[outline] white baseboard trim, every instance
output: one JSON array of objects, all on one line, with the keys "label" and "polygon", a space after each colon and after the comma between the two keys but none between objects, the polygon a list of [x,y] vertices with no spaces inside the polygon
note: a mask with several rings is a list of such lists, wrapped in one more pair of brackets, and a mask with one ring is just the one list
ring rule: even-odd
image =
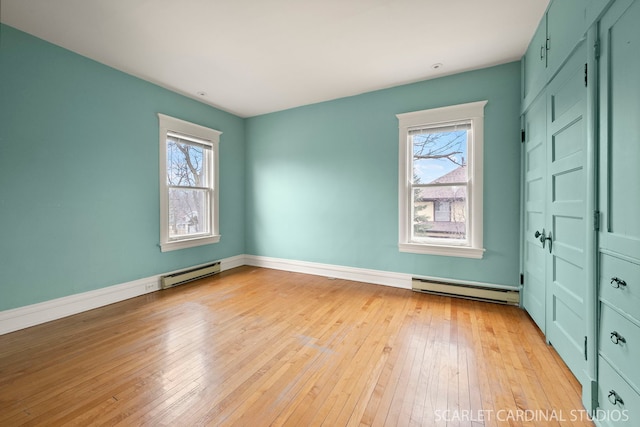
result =
[{"label": "white baseboard trim", "polygon": [[302,273],[330,277],[361,282],[383,285],[405,289],[412,289],[412,280],[415,278],[424,280],[498,289],[515,290],[521,289],[516,285],[512,286],[465,280],[461,280],[431,276],[418,275],[352,267],[276,258],[250,255],[245,255],[245,265]]},{"label": "white baseboard trim", "polygon": [[76,294],[26,306],[0,312],[0,335],[15,331],[72,315],[155,291],[159,289],[160,275],[158,275],[125,283]]},{"label": "white baseboard trim", "polygon": [[246,265],[245,258],[247,257],[243,254],[244,255],[239,255],[227,258],[220,260],[221,264],[221,271],[224,271],[239,267]]},{"label": "white baseboard trim", "polygon": [[[162,275],[155,275],[149,277],[111,286],[55,299],[9,310],[0,311],[0,335],[26,328],[90,310],[121,301],[156,291],[160,289],[160,279]],[[220,260],[222,271],[245,265],[245,255],[240,255]],[[171,274],[178,271],[171,271],[163,274]],[[199,267],[201,265],[189,267],[190,268]]]},{"label": "white baseboard trim", "polygon": [[409,274],[384,271],[319,263],[284,259],[249,255],[245,255],[245,264],[253,266],[329,277],[388,286],[406,289],[411,289],[412,276]]},{"label": "white baseboard trim", "polygon": [[[159,290],[161,274],[99,289],[0,312],[0,335],[44,323]],[[239,255],[219,260],[223,271],[246,265],[328,277],[407,289],[412,289],[412,281],[414,277],[423,279],[511,289],[511,287],[475,282],[463,281],[385,271],[269,257],[250,255]],[[192,269],[209,263],[188,267]],[[164,273],[173,275],[177,270]]]}]

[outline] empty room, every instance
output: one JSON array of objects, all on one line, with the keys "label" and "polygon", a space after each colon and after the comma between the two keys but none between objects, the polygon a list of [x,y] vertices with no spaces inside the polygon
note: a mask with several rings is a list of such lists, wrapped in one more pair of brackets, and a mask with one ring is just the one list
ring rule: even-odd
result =
[{"label": "empty room", "polygon": [[110,0],[0,0],[0,426],[555,426],[640,426],[640,72],[640,0],[328,0]]}]

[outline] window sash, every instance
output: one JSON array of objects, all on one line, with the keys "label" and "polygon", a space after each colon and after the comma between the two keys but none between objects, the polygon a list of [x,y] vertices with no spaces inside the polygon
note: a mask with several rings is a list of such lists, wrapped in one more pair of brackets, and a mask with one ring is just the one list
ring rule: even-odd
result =
[{"label": "window sash", "polygon": [[[168,223],[168,230],[169,240],[173,241],[193,238],[210,235],[212,227],[210,211],[211,207],[211,202],[213,195],[211,189],[195,189],[192,187],[176,188],[174,187],[169,189],[169,196],[168,194],[170,219]],[[177,190],[183,192],[183,197],[188,197],[188,194],[198,194],[202,197],[201,206],[197,206],[189,212],[182,210],[179,218],[171,218],[172,209],[178,208],[179,206],[172,205],[172,201],[171,190]],[[192,227],[195,231],[191,232]],[[192,215],[195,211],[196,215]]]},{"label": "window sash", "polygon": [[[471,246],[471,222],[470,183],[447,183],[443,184],[411,185],[410,190],[411,197],[410,201],[409,215],[410,233],[409,242],[423,244],[446,245],[467,246]],[[433,216],[429,222],[436,223],[444,223],[459,224],[460,222],[456,220],[456,215],[460,213],[456,209],[455,201],[448,199],[444,202],[436,200],[425,200],[418,202],[415,199],[415,190],[427,188],[440,188],[449,186],[454,187],[464,187],[464,197],[457,201],[463,204],[462,211],[465,216],[464,225],[464,238],[425,236],[416,235],[416,229],[418,213],[416,208],[418,203],[427,203],[432,202]],[[449,211],[438,211],[438,203],[449,203]],[[447,212],[449,216],[449,221],[443,221],[440,216],[443,212]],[[451,227],[459,230],[459,226],[453,226]]]},{"label": "window sash", "polygon": [[[410,180],[412,184],[423,184],[414,182],[417,173],[425,168],[428,170],[432,168],[443,168],[443,162],[450,166],[454,159],[458,165],[469,164],[469,159],[472,152],[473,135],[472,132],[472,120],[467,120],[459,123],[442,125],[412,127],[407,130],[408,160],[410,162],[411,170]],[[416,138],[422,136],[444,134],[448,134],[461,131],[465,132],[463,140],[447,139],[452,137],[443,136],[445,139],[443,144],[437,140],[425,141],[417,141]],[[442,175],[425,184],[443,184],[447,186],[448,182],[435,182],[447,175],[447,173],[443,173]],[[471,179],[470,171],[467,170],[465,176],[466,181]],[[447,148],[451,151],[449,156],[444,156],[447,152],[443,149]],[[426,144],[434,144],[425,150]],[[433,155],[433,158],[424,158],[429,154]],[[449,172],[453,172],[458,166],[452,168]],[[416,158],[416,155],[423,157]],[[461,150],[456,153],[456,149]]]},{"label": "window sash", "polygon": [[[194,185],[184,185],[172,184],[172,179],[171,175],[172,171],[171,165],[167,164],[166,170],[167,184],[169,186],[175,185],[175,186],[195,188],[211,188],[214,184],[211,171],[213,163],[213,158],[212,160],[213,153],[212,146],[200,144],[174,137],[169,138],[167,131],[166,145],[165,149],[167,153],[167,163],[169,160],[169,149],[170,141],[176,143],[182,144],[202,150],[202,156],[200,168],[200,177],[204,180],[200,186]],[[187,174],[193,173],[192,171],[188,171]]]}]

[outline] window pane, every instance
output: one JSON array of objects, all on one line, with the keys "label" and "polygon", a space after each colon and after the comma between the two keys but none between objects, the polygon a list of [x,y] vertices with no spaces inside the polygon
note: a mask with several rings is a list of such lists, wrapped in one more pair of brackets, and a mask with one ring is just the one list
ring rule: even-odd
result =
[{"label": "window pane", "polygon": [[436,131],[432,129],[420,129],[421,132],[415,131],[411,133],[413,162],[412,160],[413,183],[424,184],[435,182],[467,182],[467,142],[469,129]]},{"label": "window pane", "polygon": [[197,189],[181,189],[169,188],[169,238],[182,237],[204,233],[209,233],[210,229],[208,209],[209,205],[209,191]]},{"label": "window pane", "polygon": [[421,188],[414,188],[413,193],[412,220],[412,237],[418,240],[428,238],[437,238],[461,240],[465,240],[467,233],[467,188],[464,184],[454,186],[437,186]]},{"label": "window pane", "polygon": [[210,149],[197,144],[190,144],[177,138],[167,137],[167,181],[169,185],[193,187],[205,187],[209,185],[208,181],[207,158]]}]

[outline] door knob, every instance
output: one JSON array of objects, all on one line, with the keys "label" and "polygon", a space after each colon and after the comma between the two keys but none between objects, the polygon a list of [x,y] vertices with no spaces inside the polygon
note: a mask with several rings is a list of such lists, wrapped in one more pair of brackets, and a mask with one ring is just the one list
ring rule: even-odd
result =
[{"label": "door knob", "polygon": [[626,283],[624,280],[620,279],[617,277],[612,277],[610,282],[612,287],[617,288],[626,287],[627,284]]},{"label": "door knob", "polygon": [[617,332],[618,331],[612,331],[610,337],[611,341],[615,344],[626,343],[626,339]]},{"label": "door knob", "polygon": [[608,395],[608,399],[612,405],[617,405],[618,403],[624,405],[624,403],[620,396],[613,390],[611,390]]},{"label": "door knob", "polygon": [[[550,231],[548,235],[548,236],[544,239],[549,241],[548,244],[549,253],[552,253],[552,235]],[[543,241],[543,249],[545,245],[545,244]]]}]

